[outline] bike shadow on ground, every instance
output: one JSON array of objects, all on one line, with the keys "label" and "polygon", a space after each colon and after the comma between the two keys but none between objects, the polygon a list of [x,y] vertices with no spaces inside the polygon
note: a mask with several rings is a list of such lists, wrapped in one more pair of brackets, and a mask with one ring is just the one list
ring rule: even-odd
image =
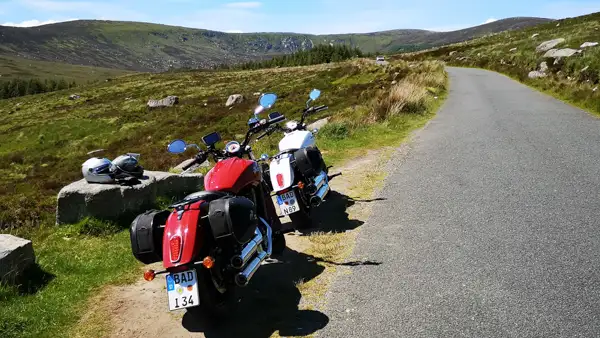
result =
[{"label": "bike shadow on ground", "polygon": [[[357,228],[364,224],[364,221],[350,218],[347,209],[353,206],[357,203],[370,203],[385,200],[384,198],[366,199],[356,199],[339,192],[332,190],[328,195],[325,201],[318,207],[311,211],[311,217],[313,221],[312,227],[308,229],[298,229],[301,235],[310,235],[316,232],[346,232]],[[289,222],[284,225],[284,228],[289,229],[293,226]]]},{"label": "bike shadow on ground", "polygon": [[280,336],[304,336],[309,335],[325,327],[330,319],[324,314],[318,311],[299,309],[301,294],[297,287],[298,282],[311,280],[323,272],[325,268],[317,263],[313,257],[291,249],[287,248],[283,254],[277,257],[275,262],[263,264],[251,280],[247,287],[238,289],[237,296],[238,303],[227,318],[218,323],[210,322],[205,315],[192,312],[186,313],[182,320],[182,326],[191,332],[203,332],[206,338],[227,337],[247,337],[266,338],[278,331]]}]

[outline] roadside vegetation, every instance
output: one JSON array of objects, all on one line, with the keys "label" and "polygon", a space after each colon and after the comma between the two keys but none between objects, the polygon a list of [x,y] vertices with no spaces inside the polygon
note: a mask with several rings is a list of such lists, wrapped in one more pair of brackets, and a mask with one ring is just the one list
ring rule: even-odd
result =
[{"label": "roadside vegetation", "polygon": [[272,59],[259,61],[251,61],[236,65],[232,65],[224,64],[217,68],[221,69],[252,70],[267,68],[303,66],[337,62],[365,56],[360,49],[351,47],[346,45],[319,45],[307,50],[303,50],[287,55],[273,57]]},{"label": "roadside vegetation", "polygon": [[[122,225],[86,219],[79,224],[58,227],[54,225],[56,195],[62,186],[81,178],[80,166],[88,151],[104,148],[109,159],[126,152],[141,153],[141,164],[149,170],[168,170],[193,154],[173,155],[166,152],[166,144],[177,137],[199,143],[201,136],[219,130],[224,140],[239,138],[256,104],[258,92],[276,92],[279,98],[273,110],[283,113],[290,119],[297,118],[311,88],[319,88],[323,92],[317,103],[329,105],[329,110],[312,117],[310,121],[330,115],[330,123],[319,131],[318,142],[329,164],[339,164],[370,149],[398,145],[410,131],[425,124],[443,97],[446,89],[446,75],[440,62],[394,62],[386,66],[377,66],[372,60],[356,59],[349,61],[305,67],[268,69],[249,71],[196,72],[131,75],[79,89],[80,100],[69,100],[67,90],[4,100],[0,110],[0,224],[3,232],[32,239],[39,265],[36,282],[18,288],[0,287],[0,337],[60,336],[81,317],[87,299],[104,285],[130,282],[140,266],[131,255],[126,221]],[[145,104],[149,98],[160,98],[177,94],[180,103],[172,108],[148,110]],[[273,135],[253,145],[256,153],[274,153],[280,135]],[[243,94],[246,100],[230,108],[224,108],[229,94]]]},{"label": "roadside vegetation", "polygon": [[[396,55],[393,59],[414,60],[441,60],[450,65],[483,68],[503,73],[531,86],[600,115],[600,45],[581,47],[585,42],[600,42],[600,12],[589,15],[555,21],[520,30],[503,32],[466,42],[447,46],[422,52]],[[553,48],[560,49],[569,48],[583,51],[572,56],[560,58],[544,57],[545,52],[537,52],[535,48],[543,42],[561,38],[566,40]],[[529,73],[533,71],[541,71],[543,61],[548,66],[544,77],[530,78]]]}]

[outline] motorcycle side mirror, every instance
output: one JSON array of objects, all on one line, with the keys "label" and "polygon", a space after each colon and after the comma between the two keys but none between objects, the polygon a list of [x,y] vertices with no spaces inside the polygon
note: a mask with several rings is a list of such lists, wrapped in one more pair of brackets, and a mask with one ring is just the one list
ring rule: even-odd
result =
[{"label": "motorcycle side mirror", "polygon": [[251,117],[248,121],[248,125],[251,126],[252,126],[259,122],[258,118],[256,117]]},{"label": "motorcycle side mirror", "polygon": [[310,102],[314,101],[319,97],[321,92],[317,89],[314,89],[310,92],[309,97],[309,98],[306,103],[306,106],[308,109]]},{"label": "motorcycle side mirror", "polygon": [[263,154],[260,156],[260,160],[263,161],[269,160],[267,159],[269,158],[268,154]]},{"label": "motorcycle side mirror", "polygon": [[178,153],[182,153],[186,151],[187,146],[186,142],[180,139],[176,140],[175,140],[170,143],[167,148],[168,152],[177,154]]},{"label": "motorcycle side mirror", "polygon": [[319,129],[317,128],[313,129],[312,132],[313,134],[317,134]]},{"label": "motorcycle side mirror", "polygon": [[277,95],[274,93],[265,93],[264,95],[263,93],[259,99],[259,105],[265,109],[269,109],[273,106],[277,99]]},{"label": "motorcycle side mirror", "polygon": [[314,89],[310,92],[309,97],[312,101],[314,101],[320,97],[321,91],[317,89]]}]

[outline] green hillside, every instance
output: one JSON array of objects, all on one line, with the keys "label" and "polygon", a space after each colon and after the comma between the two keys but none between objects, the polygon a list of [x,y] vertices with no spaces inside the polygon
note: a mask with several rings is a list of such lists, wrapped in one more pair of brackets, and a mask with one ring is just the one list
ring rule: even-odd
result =
[{"label": "green hillside", "polygon": [[549,20],[537,18],[510,18],[492,23],[453,32],[434,32],[422,30],[396,30],[364,34],[316,35],[289,33],[258,33],[236,34],[147,23],[80,20],[28,28],[0,27],[0,54],[39,60],[65,62],[65,63],[142,71],[163,71],[172,68],[206,68],[225,63],[237,63],[270,57],[274,55],[287,54],[321,44],[348,44],[361,49],[366,52],[395,52],[399,50],[413,50],[466,40],[485,34],[529,26]]},{"label": "green hillside", "polygon": [[75,65],[58,62],[39,61],[7,56],[0,56],[0,82],[17,78],[22,79],[29,79],[34,78],[43,79],[53,79],[58,80],[63,79],[69,82],[75,81],[77,83],[86,83],[89,81],[103,80],[114,77],[131,73],[131,71],[109,68]]},{"label": "green hillside", "polygon": [[[600,13],[594,13],[589,15],[565,19],[520,30],[492,35],[466,42],[442,47],[423,52],[395,55],[394,59],[417,60],[442,60],[451,65],[486,68],[504,73],[533,86],[592,111],[600,113],[600,51],[600,45],[585,47],[581,47],[584,42],[600,43]],[[568,57],[546,57],[546,51],[535,51],[543,42],[556,39],[565,39],[553,48],[559,50],[568,48],[578,52]],[[548,67],[543,76],[538,78],[530,78],[530,72],[542,70],[542,62]]]}]

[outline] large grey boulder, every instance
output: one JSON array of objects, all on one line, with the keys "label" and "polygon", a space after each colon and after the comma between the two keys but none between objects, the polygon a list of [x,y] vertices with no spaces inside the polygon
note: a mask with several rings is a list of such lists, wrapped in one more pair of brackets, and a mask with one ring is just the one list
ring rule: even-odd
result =
[{"label": "large grey boulder", "polygon": [[547,51],[564,42],[565,42],[565,39],[563,38],[557,38],[559,39],[555,39],[543,42],[539,45],[536,47],[536,51],[539,52],[543,52]]},{"label": "large grey boulder", "polygon": [[581,52],[581,50],[578,50],[569,48],[565,48],[563,49],[551,49],[547,51],[544,55],[544,57],[556,58],[569,57]]},{"label": "large grey boulder", "polygon": [[328,124],[330,117],[327,117],[314,122],[315,123],[312,123],[307,126],[307,130],[311,131],[315,129],[320,129],[326,125],[327,124]]},{"label": "large grey boulder", "polygon": [[203,189],[203,174],[178,174],[156,171],[145,171],[145,177],[134,184],[129,185],[111,184],[90,184],[83,179],[72,183],[61,190],[58,195],[56,217],[56,224],[63,224],[75,223],[86,217],[93,217],[106,220],[117,220],[125,216],[141,212],[153,206],[156,202],[157,197],[165,197],[169,198],[178,197]]},{"label": "large grey boulder", "polygon": [[147,106],[149,108],[159,108],[170,107],[178,103],[180,99],[176,96],[167,96],[166,98],[159,100],[154,100],[152,99],[148,101]]},{"label": "large grey boulder", "polygon": [[0,282],[13,284],[18,279],[28,267],[35,263],[35,257],[31,241],[7,234],[0,234]]},{"label": "large grey boulder", "polygon": [[239,103],[243,102],[244,98],[243,95],[239,94],[232,94],[234,95],[230,95],[225,105],[227,106],[225,107],[229,107]]}]

